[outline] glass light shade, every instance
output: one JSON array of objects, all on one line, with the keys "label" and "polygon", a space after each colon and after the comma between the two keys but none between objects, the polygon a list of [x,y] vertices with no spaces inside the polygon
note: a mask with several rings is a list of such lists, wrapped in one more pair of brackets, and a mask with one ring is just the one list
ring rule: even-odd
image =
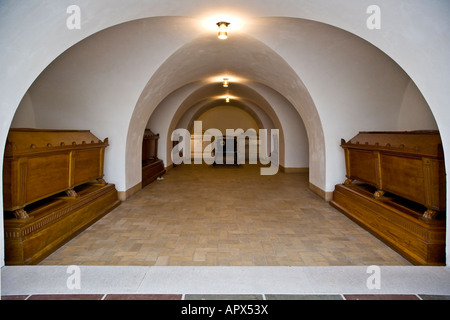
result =
[{"label": "glass light shade", "polygon": [[224,40],[228,38],[228,36],[226,31],[219,31],[218,36],[219,39]]},{"label": "glass light shade", "polygon": [[227,28],[228,28],[229,23],[227,22],[218,22],[217,24],[219,28],[218,37],[219,39],[223,40],[228,38]]}]

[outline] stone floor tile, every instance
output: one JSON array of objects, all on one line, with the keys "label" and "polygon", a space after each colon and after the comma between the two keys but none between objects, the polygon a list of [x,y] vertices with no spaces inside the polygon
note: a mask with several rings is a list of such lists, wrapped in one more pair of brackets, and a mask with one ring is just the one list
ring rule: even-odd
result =
[{"label": "stone floor tile", "polygon": [[403,265],[411,265],[393,250],[329,205],[309,189],[308,174],[286,174],[281,172],[274,176],[260,176],[258,166],[245,165],[233,168],[198,165],[184,165],[168,171],[163,181],[156,181],[134,195],[117,208],[41,262],[41,265],[89,265],[146,266],[199,266],[280,266]]}]

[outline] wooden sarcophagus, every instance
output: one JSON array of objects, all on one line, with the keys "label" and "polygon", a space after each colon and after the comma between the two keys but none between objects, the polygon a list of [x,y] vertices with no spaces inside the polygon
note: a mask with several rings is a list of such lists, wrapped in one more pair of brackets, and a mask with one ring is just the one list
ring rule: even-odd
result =
[{"label": "wooden sarcophagus", "polygon": [[330,204],[375,235],[414,264],[423,265],[445,265],[445,249],[446,229],[445,224],[446,196],[446,180],[441,140],[438,131],[413,131],[411,132],[361,132],[349,141],[341,140],[341,145],[345,152],[346,175],[347,179],[343,184],[337,184],[333,194],[333,199]]},{"label": "wooden sarcophagus", "polygon": [[3,176],[5,247],[5,264],[10,265],[37,264],[66,242],[108,213],[120,204],[115,186],[104,181],[103,177],[104,157],[105,149],[108,145],[108,139],[101,141],[89,131],[21,129],[11,129],[8,136],[4,159]]},{"label": "wooden sarcophagus", "polygon": [[142,148],[142,188],[148,185],[158,178],[165,174],[166,172],[163,161],[159,159],[157,154],[158,146],[159,134],[154,134],[150,129],[146,129],[144,133]]},{"label": "wooden sarcophagus", "polygon": [[438,131],[412,131],[410,132],[361,132],[349,141],[341,140],[341,146],[345,151],[345,156],[347,184],[354,180],[365,182],[378,189],[373,195],[377,198],[382,197],[386,191],[418,203],[428,208],[424,213],[424,219],[432,219],[440,212],[445,211],[446,205],[446,184],[443,152],[441,139]]},{"label": "wooden sarcophagus", "polygon": [[25,129],[11,129],[8,136],[5,152],[3,174],[3,198],[5,211],[13,211],[18,219],[27,219],[28,215],[24,208],[29,204],[65,191],[68,197],[77,197],[74,187],[95,180],[103,182],[103,166],[105,149],[108,145],[108,139],[101,141],[89,131]]}]

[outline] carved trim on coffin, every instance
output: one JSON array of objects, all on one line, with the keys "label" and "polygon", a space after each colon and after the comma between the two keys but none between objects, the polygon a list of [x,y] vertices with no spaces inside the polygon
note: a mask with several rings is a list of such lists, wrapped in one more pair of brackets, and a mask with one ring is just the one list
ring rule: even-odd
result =
[{"label": "carved trim on coffin", "polygon": [[350,178],[348,178],[344,181],[344,185],[346,186],[350,186],[354,180]]},{"label": "carved trim on coffin", "polygon": [[378,191],[374,192],[374,195],[375,199],[379,199],[383,197],[385,193],[385,191],[381,190],[376,190]]},{"label": "carved trim on coffin", "polygon": [[55,211],[55,213],[23,229],[22,232],[11,232],[5,233],[5,238],[14,239],[19,239],[28,235],[36,230],[40,229],[46,225],[51,223],[56,220],[59,219],[84,206],[92,201],[93,197],[100,197],[110,192],[114,185],[109,185],[108,187],[102,188],[93,192],[85,197],[81,199],[76,203],[68,207],[63,208],[59,210]]},{"label": "carved trim on coffin", "polygon": [[97,179],[97,182],[100,184],[105,185],[108,183],[103,179],[105,178],[101,178]]},{"label": "carved trim on coffin", "polygon": [[14,151],[17,150],[17,146],[14,142],[8,141],[7,142],[5,148],[5,155],[10,154]]},{"label": "carved trim on coffin", "polygon": [[24,220],[29,218],[29,216],[27,212],[22,208],[23,209],[19,209],[14,211],[14,216],[15,214],[16,219],[20,220]]},{"label": "carved trim on coffin", "polygon": [[435,210],[433,210],[429,209],[425,211],[423,215],[423,218],[427,220],[431,220],[435,219],[438,214],[439,213]]},{"label": "carved trim on coffin", "polygon": [[421,219],[420,211],[416,211],[405,207],[401,208],[390,202],[390,200],[382,201],[375,200],[369,190],[365,191],[357,186],[348,187],[341,185],[337,185],[334,192],[334,198],[331,205],[378,237],[384,242],[393,248],[414,264],[425,265],[443,265],[445,253],[444,249],[445,243],[445,222],[433,220],[433,222]]},{"label": "carved trim on coffin", "polygon": [[66,195],[69,197],[73,198],[77,198],[78,196],[77,192],[73,189],[69,189],[65,191]]}]

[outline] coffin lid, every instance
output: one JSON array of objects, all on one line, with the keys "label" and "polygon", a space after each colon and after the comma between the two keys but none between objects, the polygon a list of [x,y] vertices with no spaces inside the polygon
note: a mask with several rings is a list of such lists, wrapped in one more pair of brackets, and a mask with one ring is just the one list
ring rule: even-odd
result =
[{"label": "coffin lid", "polygon": [[108,146],[108,141],[107,137],[104,141],[100,140],[88,130],[60,130],[38,129],[32,129],[14,128],[9,131],[5,153],[6,156],[15,154],[36,152],[44,150],[48,151],[59,148],[66,148],[97,147]]},{"label": "coffin lid", "polygon": [[159,139],[159,134],[156,134],[151,131],[151,129],[145,129],[144,134],[144,138],[148,138],[147,139],[151,138],[155,139]]},{"label": "coffin lid", "polygon": [[443,152],[441,139],[439,131],[432,130],[428,131],[367,131],[360,132],[346,143],[342,138],[341,145],[342,147],[388,151],[393,152],[399,152],[411,154],[415,154],[421,156],[437,157],[439,158],[443,157]]}]

